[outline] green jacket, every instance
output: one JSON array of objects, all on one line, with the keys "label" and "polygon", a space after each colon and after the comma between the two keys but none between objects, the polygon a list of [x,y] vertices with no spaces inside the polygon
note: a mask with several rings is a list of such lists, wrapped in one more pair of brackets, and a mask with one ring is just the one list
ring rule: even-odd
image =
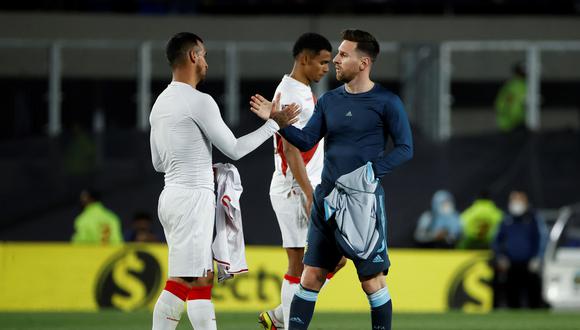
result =
[{"label": "green jacket", "polygon": [[511,79],[504,84],[497,95],[495,102],[496,115],[497,123],[501,131],[508,132],[519,126],[525,124],[526,97],[527,91],[526,82],[524,78],[517,77]]},{"label": "green jacket", "polygon": [[72,237],[72,243],[110,244],[121,243],[123,242],[121,228],[121,224],[119,218],[113,212],[106,208],[99,202],[93,202],[85,207],[82,213],[76,217],[74,225],[75,229],[75,232]]},{"label": "green jacket", "polygon": [[461,214],[461,219],[464,238],[464,242],[459,246],[465,248],[471,248],[470,244],[473,242],[483,243],[487,246],[493,239],[499,223],[501,222],[503,215],[502,211],[495,205],[493,201],[485,199],[478,199],[468,208]]}]

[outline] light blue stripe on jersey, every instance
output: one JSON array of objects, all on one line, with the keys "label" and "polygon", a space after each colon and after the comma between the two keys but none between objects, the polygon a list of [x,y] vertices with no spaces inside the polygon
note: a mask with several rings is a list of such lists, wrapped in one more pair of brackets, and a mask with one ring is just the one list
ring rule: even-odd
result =
[{"label": "light blue stripe on jersey", "polygon": [[335,211],[331,206],[330,208],[330,206],[326,200],[324,200],[325,219],[325,221],[327,221],[331,218]]},{"label": "light blue stripe on jersey", "polygon": [[367,169],[366,175],[366,179],[367,183],[371,184],[374,183],[379,183],[379,178],[376,178],[374,172],[372,165],[372,164],[370,161],[366,163],[366,171]]},{"label": "light blue stripe on jersey", "polygon": [[300,284],[299,288],[295,294],[298,297],[302,299],[307,301],[314,302],[317,300],[318,292],[308,290],[304,289]]},{"label": "light blue stripe on jersey", "polygon": [[373,308],[381,306],[387,303],[391,298],[390,294],[387,287],[385,287],[374,293],[370,295],[367,295],[371,308]]},{"label": "light blue stripe on jersey", "polygon": [[377,199],[379,199],[379,205],[380,219],[383,229],[384,237],[385,242],[387,238],[387,232],[386,213],[384,203],[384,196],[381,196]]}]

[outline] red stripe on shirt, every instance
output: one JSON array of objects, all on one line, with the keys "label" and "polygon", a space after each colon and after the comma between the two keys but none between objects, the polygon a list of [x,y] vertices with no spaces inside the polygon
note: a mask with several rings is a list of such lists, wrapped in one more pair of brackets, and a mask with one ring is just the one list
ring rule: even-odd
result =
[{"label": "red stripe on shirt", "polygon": [[[284,151],[282,138],[277,132],[274,136],[276,143],[276,153],[278,153],[281,158],[281,162],[282,172],[284,176],[286,176],[288,165]],[[305,166],[306,166],[313,157],[318,147],[318,142],[313,148],[305,152],[300,152]],[[314,93],[312,93],[313,104],[316,104],[317,99]]]}]

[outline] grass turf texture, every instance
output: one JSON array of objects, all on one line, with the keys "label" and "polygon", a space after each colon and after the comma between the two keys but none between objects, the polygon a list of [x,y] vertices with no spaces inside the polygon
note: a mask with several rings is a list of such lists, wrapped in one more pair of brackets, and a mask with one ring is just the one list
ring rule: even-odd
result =
[{"label": "grass turf texture", "polygon": [[[393,323],[393,330],[453,330],[457,329],[490,330],[580,330],[580,313],[555,313],[547,311],[503,311],[486,314],[467,314],[454,312],[442,314],[396,314]],[[113,329],[133,330],[151,329],[151,314],[147,312],[124,313],[115,311],[103,311],[98,313],[0,313],[0,329],[7,330],[41,330],[105,330]],[[370,329],[370,314],[328,313],[316,313],[309,329],[348,330]],[[233,330],[260,329],[257,324],[257,313],[218,313],[218,330]],[[185,313],[177,330],[192,329]]]}]

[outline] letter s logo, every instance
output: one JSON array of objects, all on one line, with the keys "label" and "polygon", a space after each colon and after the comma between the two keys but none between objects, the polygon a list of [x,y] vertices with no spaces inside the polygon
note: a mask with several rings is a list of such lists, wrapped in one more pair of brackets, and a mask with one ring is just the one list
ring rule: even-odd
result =
[{"label": "letter s logo", "polygon": [[471,268],[467,269],[465,273],[463,282],[465,291],[468,296],[473,298],[477,303],[468,300],[463,306],[463,310],[467,312],[484,312],[492,309],[493,296],[490,287],[490,282],[493,274],[489,266],[484,262],[479,262],[474,264]]},{"label": "letter s logo", "polygon": [[112,298],[112,302],[113,306],[125,311],[131,310],[137,307],[142,302],[146,295],[147,289],[141,280],[136,274],[142,273],[145,268],[145,265],[143,261],[137,258],[135,251],[131,251],[121,259],[114,264],[112,274],[114,283],[124,292],[129,294],[125,295],[118,292],[113,293]]},{"label": "letter s logo", "polygon": [[144,250],[138,250],[129,246],[109,260],[102,271],[96,287],[96,296],[99,307],[111,307],[127,311],[135,310],[144,306],[154,298],[159,289],[161,277],[160,265],[155,258]]},{"label": "letter s logo", "polygon": [[489,257],[478,257],[473,260],[468,262],[456,273],[455,277],[450,286],[448,296],[448,307],[451,309],[460,309],[466,312],[487,312],[491,310],[493,303],[493,295],[491,286],[491,282],[493,277],[493,272],[489,264]]}]

